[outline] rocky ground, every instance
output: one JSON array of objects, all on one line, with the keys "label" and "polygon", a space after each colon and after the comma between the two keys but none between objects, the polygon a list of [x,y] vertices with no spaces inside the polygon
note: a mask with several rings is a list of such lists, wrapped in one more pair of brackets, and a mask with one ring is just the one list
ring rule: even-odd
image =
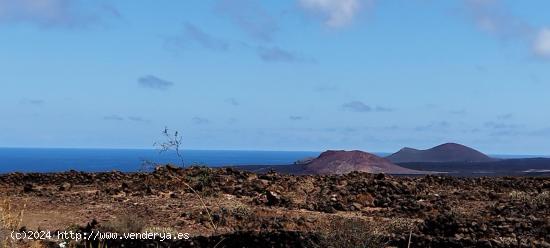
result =
[{"label": "rocky ground", "polygon": [[[283,175],[274,173],[258,174],[229,168],[217,169],[198,167],[183,169],[165,165],[149,173],[85,173],[73,171],[64,173],[40,174],[26,174],[16,173],[0,175],[1,222],[4,229],[1,239],[6,240],[9,216],[21,216],[15,226],[21,230],[73,230],[77,232],[88,232],[94,230],[120,232],[139,232],[155,230],[190,233],[192,239],[173,241],[128,241],[122,240],[94,242],[109,247],[250,247],[493,247],[550,247],[550,177],[494,177],[462,178],[430,175],[419,177],[393,177],[381,174],[353,173],[342,175],[304,176]],[[60,239],[49,242],[40,242],[42,246],[59,247]],[[70,242],[74,246],[90,247],[90,244]],[[16,242],[17,246],[34,245],[27,242]]]}]

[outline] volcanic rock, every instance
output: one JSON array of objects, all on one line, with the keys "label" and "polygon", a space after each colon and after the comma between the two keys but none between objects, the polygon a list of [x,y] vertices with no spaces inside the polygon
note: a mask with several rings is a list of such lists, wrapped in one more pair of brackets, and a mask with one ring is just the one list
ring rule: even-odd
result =
[{"label": "volcanic rock", "polygon": [[331,150],[324,152],[307,164],[303,165],[306,172],[313,174],[343,174],[355,171],[374,173],[403,174],[421,174],[425,172],[408,169],[397,165],[396,165],[385,159],[372,154],[361,151],[353,150],[355,151],[334,151]]},{"label": "volcanic rock", "polygon": [[447,143],[425,150],[419,150],[407,147],[387,157],[388,160],[394,163],[423,162],[490,162],[496,160],[474,149],[455,143]]}]

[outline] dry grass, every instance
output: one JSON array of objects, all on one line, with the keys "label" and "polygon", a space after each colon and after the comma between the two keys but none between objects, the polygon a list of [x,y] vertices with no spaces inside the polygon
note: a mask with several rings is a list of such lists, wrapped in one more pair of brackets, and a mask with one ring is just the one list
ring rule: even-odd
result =
[{"label": "dry grass", "polygon": [[10,231],[19,230],[21,225],[24,214],[24,211],[26,207],[26,203],[20,208],[15,207],[10,199],[6,198],[0,204],[0,247],[12,247],[15,245],[15,241],[11,239],[9,235]]},{"label": "dry grass", "polygon": [[138,233],[144,230],[145,226],[145,221],[137,216],[133,215],[123,215],[101,226],[100,231],[105,232],[128,233]]},{"label": "dry grass", "polygon": [[202,196],[192,187],[187,183],[183,181],[180,182],[191,191],[199,200],[203,208],[207,214],[208,218],[214,234],[216,234],[218,229],[218,227],[215,223],[211,212],[209,208],[207,206]]},{"label": "dry grass", "polygon": [[35,241],[37,240],[30,242],[29,247],[30,248],[45,248],[45,245],[40,241]]},{"label": "dry grass", "polygon": [[384,220],[376,220],[368,221],[358,218],[350,218],[338,217],[331,221],[327,229],[320,231],[326,238],[321,247],[339,248],[354,247],[366,247],[371,248],[386,247],[389,241],[388,236],[391,233],[403,233],[409,235],[413,227],[413,221],[409,219],[399,218]]},{"label": "dry grass", "polygon": [[147,227],[143,229],[144,232],[153,233],[161,233],[168,234],[168,233],[173,236],[177,236],[179,232],[173,228],[169,227],[163,227],[154,226],[150,227]]},{"label": "dry grass", "polygon": [[519,191],[513,190],[508,194],[510,198],[511,199],[517,201],[521,201],[525,202],[529,200],[531,197],[528,193],[523,191]]},{"label": "dry grass", "polygon": [[530,194],[526,192],[522,191],[518,191],[514,190],[515,191],[511,191],[508,195],[512,200],[517,201],[534,204],[535,205],[542,206],[550,203],[550,191],[544,191],[540,193]]}]

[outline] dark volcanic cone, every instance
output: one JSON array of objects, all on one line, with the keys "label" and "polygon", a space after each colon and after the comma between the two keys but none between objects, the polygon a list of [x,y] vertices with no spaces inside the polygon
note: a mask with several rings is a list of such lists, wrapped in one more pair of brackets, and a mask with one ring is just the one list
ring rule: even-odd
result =
[{"label": "dark volcanic cone", "polygon": [[419,150],[411,148],[404,148],[397,152],[387,157],[388,160],[394,163],[421,162],[490,162],[496,160],[474,149],[455,143],[447,143],[425,150]]},{"label": "dark volcanic cone", "polygon": [[303,166],[306,171],[311,174],[343,174],[355,171],[374,173],[401,174],[419,174],[430,173],[405,168],[394,164],[385,159],[369,153],[355,150],[356,151],[328,151],[324,152],[318,157]]}]

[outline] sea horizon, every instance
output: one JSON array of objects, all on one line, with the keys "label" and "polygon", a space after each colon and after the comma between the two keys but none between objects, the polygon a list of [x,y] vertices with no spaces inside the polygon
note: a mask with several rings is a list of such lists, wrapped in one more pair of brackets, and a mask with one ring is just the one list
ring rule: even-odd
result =
[{"label": "sea horizon", "polygon": [[[117,170],[125,172],[133,172],[142,170],[145,161],[157,164],[181,164],[180,160],[173,151],[162,153],[157,149],[135,148],[39,148],[1,147],[0,152],[0,173],[19,172],[59,172],[71,170],[95,172]],[[287,165],[299,160],[318,156],[323,151],[288,151],[266,150],[227,150],[185,149],[182,153],[185,166],[196,165],[212,167],[258,165]],[[492,155],[492,157],[503,159],[534,158],[548,156],[536,155]],[[385,157],[392,153],[386,152],[372,152],[378,156]]]}]

